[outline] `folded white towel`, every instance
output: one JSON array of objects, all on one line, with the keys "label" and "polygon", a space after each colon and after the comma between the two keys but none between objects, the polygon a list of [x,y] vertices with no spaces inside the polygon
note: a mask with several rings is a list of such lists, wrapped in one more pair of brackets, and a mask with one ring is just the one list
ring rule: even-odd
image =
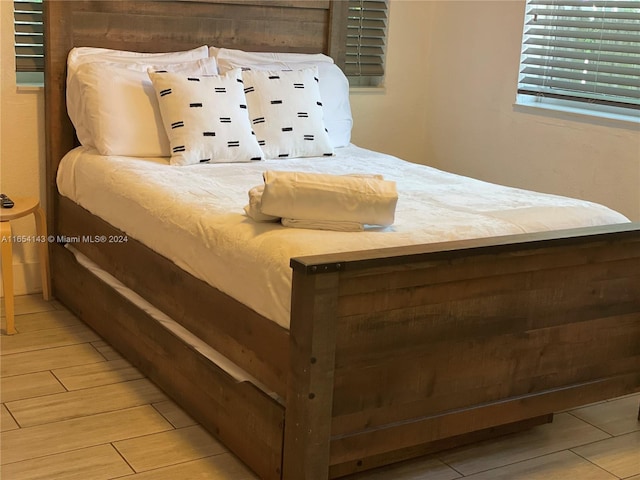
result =
[{"label": "folded white towel", "polygon": [[362,224],[387,226],[393,224],[396,206],[398,197],[395,182],[384,180],[374,175],[352,176],[344,176],[295,172],[266,171],[263,175],[265,184],[261,199],[260,212],[267,215],[292,219],[320,222],[350,222]]},{"label": "folded white towel", "polygon": [[260,222],[273,222],[280,221],[280,217],[263,214],[261,210],[261,199],[264,189],[264,185],[262,185],[251,188],[248,193],[249,197],[249,204],[243,208],[245,213],[254,220]]},{"label": "folded white towel", "polygon": [[364,225],[356,222],[315,221],[311,220],[303,220],[286,218],[282,218],[264,214],[261,211],[261,197],[265,186],[263,185],[252,188],[249,192],[250,203],[244,207],[245,213],[256,222],[274,222],[281,221],[283,226],[294,228],[321,230],[327,230],[347,232],[364,231]]},{"label": "folded white towel", "polygon": [[283,226],[294,228],[337,231],[344,232],[356,232],[364,230],[364,225],[357,222],[335,221],[323,221],[307,220],[286,218],[282,218],[281,222]]}]

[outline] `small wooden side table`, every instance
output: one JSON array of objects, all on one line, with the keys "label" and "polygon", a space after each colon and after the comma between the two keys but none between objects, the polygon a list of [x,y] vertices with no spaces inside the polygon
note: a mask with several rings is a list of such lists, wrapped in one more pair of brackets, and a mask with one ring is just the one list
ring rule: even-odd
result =
[{"label": "small wooden side table", "polygon": [[14,205],[11,209],[0,208],[0,245],[2,264],[2,278],[4,290],[6,329],[6,334],[15,334],[14,313],[12,251],[13,236],[10,221],[34,213],[37,237],[23,236],[20,240],[26,242],[37,241],[40,258],[43,295],[45,300],[49,300],[51,291],[50,284],[46,219],[37,199],[30,197],[24,198],[12,198]]}]

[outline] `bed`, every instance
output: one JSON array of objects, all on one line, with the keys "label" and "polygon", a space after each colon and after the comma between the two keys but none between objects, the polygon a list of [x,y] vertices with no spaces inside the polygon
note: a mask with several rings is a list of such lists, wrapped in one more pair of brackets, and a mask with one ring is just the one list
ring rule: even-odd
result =
[{"label": "bed", "polygon": [[[554,412],[640,390],[640,225],[628,222],[526,233],[499,234],[434,243],[413,241],[408,244],[310,252],[289,259],[291,273],[279,323],[271,314],[211,285],[126,232],[61,194],[56,180],[64,157],[79,151],[77,135],[67,113],[66,95],[67,57],[72,48],[82,46],[145,52],[168,52],[208,45],[246,50],[328,54],[339,64],[344,61],[345,1],[128,1],[45,1],[47,194],[49,232],[59,241],[50,245],[53,294],[112,344],[216,436],[263,479],[319,479],[342,476],[551,421]],[[87,269],[95,267],[186,330],[219,357],[204,354],[203,349],[159,323],[152,312]],[[355,147],[346,148],[355,157],[362,153]],[[114,214],[114,224],[127,214]]]}]

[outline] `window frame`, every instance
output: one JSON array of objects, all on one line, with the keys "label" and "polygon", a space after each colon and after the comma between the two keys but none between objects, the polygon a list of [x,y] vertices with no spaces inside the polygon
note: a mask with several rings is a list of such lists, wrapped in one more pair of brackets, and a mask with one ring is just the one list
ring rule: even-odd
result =
[{"label": "window frame", "polygon": [[378,86],[383,82],[385,71],[386,49],[387,41],[389,10],[389,0],[345,0],[348,4],[347,13],[346,52],[345,57],[344,72],[350,82],[351,86]]},{"label": "window frame", "polygon": [[[624,63],[632,63],[637,66],[640,78],[640,42],[627,45],[623,40],[625,36],[621,34],[621,41],[611,42],[605,38],[612,30],[605,15],[615,4],[615,0],[594,0],[588,1],[562,0],[526,0],[521,57],[519,67],[517,105],[552,109],[578,114],[584,114],[635,122],[640,122],[640,83],[617,89],[621,91],[625,89],[632,90],[632,94],[627,96],[603,94],[597,90],[611,85],[614,92],[617,86],[614,82],[627,81],[628,69]],[[640,1],[624,1],[624,7],[636,10],[626,13],[632,17],[628,22],[633,22],[637,14],[637,23],[624,26],[630,33],[629,38],[640,34]],[[580,82],[580,86],[574,90],[554,87],[543,84],[558,74],[567,76],[570,82]],[[614,53],[615,60],[622,59],[619,64],[612,61],[589,64],[589,59],[605,57],[601,52],[605,49],[612,50],[629,48],[629,53]],[[535,25],[544,10],[560,12],[555,18],[550,14],[542,17],[544,25]],[[601,67],[626,72],[618,76],[600,72]],[[581,70],[574,67],[581,59],[588,66]],[[588,7],[594,11],[594,17],[590,17],[583,7]],[[581,92],[575,90],[594,87],[594,92]],[[595,79],[590,81],[579,79],[582,72],[585,79]],[[573,59],[566,61],[567,51]],[[538,89],[534,82],[543,82]],[[634,46],[639,49],[637,53],[632,51]],[[540,54],[546,48],[548,55]],[[584,26],[587,20],[593,25]],[[592,40],[598,34],[600,40]],[[592,49],[583,47],[597,45]],[[538,34],[529,32],[536,29]],[[539,34],[543,30],[550,33]]]},{"label": "window frame", "polygon": [[44,44],[43,5],[42,0],[13,0],[14,12],[14,47],[16,63],[16,72],[44,72]]}]

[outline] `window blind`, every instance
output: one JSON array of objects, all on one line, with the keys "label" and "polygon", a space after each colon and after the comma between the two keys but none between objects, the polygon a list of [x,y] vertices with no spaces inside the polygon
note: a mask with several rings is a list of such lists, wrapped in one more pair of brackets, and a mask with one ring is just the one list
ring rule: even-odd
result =
[{"label": "window blind", "polygon": [[352,77],[361,76],[384,76],[384,63],[388,7],[387,0],[348,0],[347,46],[346,53],[345,74]]},{"label": "window blind", "polygon": [[518,93],[640,109],[640,1],[610,0],[591,1],[587,0],[527,0],[527,7]]},{"label": "window blind", "polygon": [[16,72],[44,72],[43,25],[42,0],[24,0],[22,1],[14,1],[14,18],[15,40]]}]

